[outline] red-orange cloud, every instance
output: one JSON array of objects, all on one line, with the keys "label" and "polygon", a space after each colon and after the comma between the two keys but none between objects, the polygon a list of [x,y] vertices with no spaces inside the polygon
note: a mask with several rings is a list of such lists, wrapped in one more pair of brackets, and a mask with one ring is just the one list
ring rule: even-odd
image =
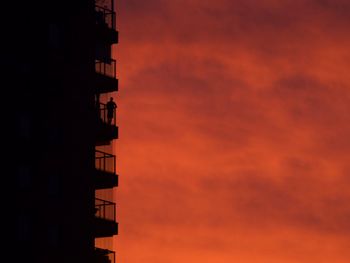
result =
[{"label": "red-orange cloud", "polygon": [[120,88],[118,95],[120,138],[116,143],[120,184],[117,193],[120,230],[116,247],[120,261],[125,263],[144,262],[171,262],[309,263],[324,262],[347,263],[350,257],[348,249],[350,206],[349,181],[350,119],[349,115],[350,95],[350,78],[347,71],[350,65],[350,40],[348,36],[350,3],[339,0],[332,1],[322,0],[293,1],[289,0],[241,1],[158,0],[144,1],[129,0],[117,2],[120,43],[114,52],[118,61]]}]

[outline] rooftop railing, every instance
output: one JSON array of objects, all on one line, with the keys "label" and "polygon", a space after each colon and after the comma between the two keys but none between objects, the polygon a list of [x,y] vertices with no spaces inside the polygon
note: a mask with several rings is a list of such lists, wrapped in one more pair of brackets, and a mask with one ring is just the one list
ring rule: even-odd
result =
[{"label": "rooftop railing", "polygon": [[95,150],[95,168],[102,171],[111,173],[116,174],[116,156],[112,154],[107,153],[97,150]]},{"label": "rooftop railing", "polygon": [[100,74],[106,76],[113,78],[116,78],[116,60],[112,59],[111,58],[109,63],[103,61],[97,60],[95,60],[95,71]]},{"label": "rooftop railing", "polygon": [[105,200],[97,198],[95,198],[95,216],[98,218],[115,222],[116,220],[116,204],[110,201]]}]

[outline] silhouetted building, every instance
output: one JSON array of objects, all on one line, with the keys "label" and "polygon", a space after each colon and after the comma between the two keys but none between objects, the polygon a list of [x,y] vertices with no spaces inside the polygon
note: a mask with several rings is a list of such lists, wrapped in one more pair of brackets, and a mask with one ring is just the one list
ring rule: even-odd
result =
[{"label": "silhouetted building", "polygon": [[53,263],[82,262],[115,262],[114,252],[109,248],[95,246],[95,238],[114,237],[118,232],[118,224],[116,220],[116,205],[113,200],[104,199],[96,193],[108,189],[113,189],[119,184],[115,166],[116,158],[113,152],[104,151],[113,140],[118,138],[118,129],[115,119],[115,111],[111,122],[108,122],[104,97],[109,98],[118,90],[118,81],[116,77],[116,63],[111,54],[112,45],[118,43],[118,33],[116,29],[116,17],[113,1],[95,0],[24,1],[20,0],[2,2],[1,31],[1,58],[2,126],[2,201],[3,205],[2,218],[2,261],[19,262]]}]

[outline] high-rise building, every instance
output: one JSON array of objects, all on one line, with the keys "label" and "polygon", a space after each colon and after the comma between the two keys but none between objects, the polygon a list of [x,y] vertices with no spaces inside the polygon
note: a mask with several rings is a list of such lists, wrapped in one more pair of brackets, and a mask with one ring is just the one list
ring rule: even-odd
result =
[{"label": "high-rise building", "polygon": [[116,220],[116,204],[112,197],[113,189],[119,184],[116,169],[116,158],[112,150],[113,140],[118,138],[118,129],[116,121],[116,110],[113,106],[109,113],[107,102],[117,94],[118,82],[116,75],[116,62],[112,57],[112,46],[118,42],[118,32],[116,28],[116,15],[113,0],[91,0],[29,1],[7,1],[2,6],[1,27],[0,69],[1,73],[3,154],[2,163],[2,196],[3,207],[2,216],[3,258],[11,262],[61,263],[78,262],[115,262],[115,255],[110,247],[104,247],[100,239],[107,239],[118,234],[118,224]]}]

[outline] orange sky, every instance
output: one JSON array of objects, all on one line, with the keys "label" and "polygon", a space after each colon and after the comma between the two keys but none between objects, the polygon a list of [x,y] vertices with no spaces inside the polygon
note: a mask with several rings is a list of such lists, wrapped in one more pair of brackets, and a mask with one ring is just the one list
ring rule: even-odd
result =
[{"label": "orange sky", "polygon": [[121,42],[115,47],[120,85],[117,97],[120,138],[115,144],[120,185],[116,192],[120,230],[115,246],[118,262],[129,263],[350,263],[350,108],[350,15],[350,1],[344,0],[117,0],[117,21]]}]

